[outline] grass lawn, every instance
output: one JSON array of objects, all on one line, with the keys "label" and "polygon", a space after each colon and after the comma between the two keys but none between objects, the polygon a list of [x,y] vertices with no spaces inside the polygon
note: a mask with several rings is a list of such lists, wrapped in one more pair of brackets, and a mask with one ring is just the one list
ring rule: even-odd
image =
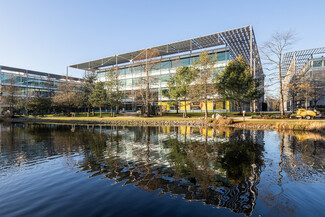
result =
[{"label": "grass lawn", "polygon": [[[178,118],[183,119],[183,112],[175,113],[165,113],[164,116],[160,117],[151,117],[147,118],[134,116],[126,116],[123,114],[115,114],[116,117],[111,117],[111,113],[109,112],[103,112],[102,114],[103,120],[108,119],[106,120],[110,120],[111,118],[115,120],[120,120],[117,118],[121,118],[123,119],[128,118],[129,120],[150,119],[180,119]],[[45,115],[43,116],[39,115],[35,116],[28,116],[31,117],[53,119],[60,119],[69,120],[70,118],[76,120],[95,120],[99,119],[99,112],[95,112],[95,116],[91,116],[87,117],[87,113],[86,112],[82,112],[80,113],[75,113],[75,117],[67,117],[66,115],[60,114],[56,114],[55,116],[52,114]],[[190,117],[189,119],[187,118],[183,120],[188,120],[199,119],[205,116],[205,112],[195,112],[191,113],[187,113],[188,117]],[[225,112],[223,113],[218,113],[224,116],[234,118],[239,118],[243,115],[238,112]],[[257,112],[255,113],[247,112],[245,117],[249,117],[252,115],[271,115],[275,113],[265,112]],[[217,112],[210,112],[208,115],[210,119],[212,115],[216,113]]]},{"label": "grass lawn", "polygon": [[[46,116],[38,116],[36,117],[32,116],[28,116],[28,118],[38,119],[53,120],[62,120],[71,121],[75,120],[82,121],[101,121],[116,120],[116,121],[120,120],[129,121],[127,120],[133,121],[131,120],[138,121],[191,121],[195,120],[197,121],[201,120],[199,117],[195,118],[184,118],[176,116],[171,116],[151,117],[145,117],[125,116],[116,116],[118,117],[103,116],[103,118],[98,117],[100,116],[80,117],[81,116],[74,117],[58,116],[48,115]],[[23,117],[25,116],[20,116]]]},{"label": "grass lawn", "polygon": [[[27,116],[32,119],[49,120],[73,121],[108,121],[112,120],[121,121],[175,121],[203,121],[202,116],[198,114],[189,118],[182,118],[182,114],[173,114],[169,113],[169,114],[163,116],[155,117],[143,117],[129,116],[119,115],[116,117],[110,117],[110,114],[103,114],[103,119],[98,116],[93,116],[87,117],[84,115],[80,115],[75,117],[57,116],[49,115],[33,117],[35,116]],[[309,120],[287,119],[252,119],[248,117],[243,122],[243,118],[239,116],[231,117],[234,119],[234,123],[238,123],[261,124],[270,124],[274,125],[278,123],[299,124],[309,124],[316,123],[325,124],[325,120]],[[210,124],[213,120],[209,117],[208,121]],[[20,116],[23,117],[25,116]]]},{"label": "grass lawn", "polygon": [[[209,112],[208,115],[210,117],[214,114],[218,113],[219,114],[223,116],[230,117],[242,117],[242,114],[238,112]],[[278,114],[280,113],[268,112],[246,112],[245,114],[246,116],[259,115],[271,115]],[[186,114],[190,117],[204,117],[205,115],[205,113],[203,112],[195,112],[191,113],[189,112]],[[174,113],[165,113],[164,116],[172,116],[183,117],[183,112],[179,112],[178,114]]]},{"label": "grass lawn", "polygon": [[[37,115],[37,117],[67,117],[66,115],[60,114],[56,114],[55,116],[52,114],[47,114],[43,116]],[[79,113],[75,113],[75,117],[87,117],[87,113],[85,112],[81,112]],[[102,112],[102,116],[105,117],[111,117],[111,113],[109,112]],[[91,112],[90,114],[90,117],[99,117],[99,112],[97,112],[96,111],[95,116],[91,116]],[[116,117],[123,116],[122,114],[115,114]]]}]

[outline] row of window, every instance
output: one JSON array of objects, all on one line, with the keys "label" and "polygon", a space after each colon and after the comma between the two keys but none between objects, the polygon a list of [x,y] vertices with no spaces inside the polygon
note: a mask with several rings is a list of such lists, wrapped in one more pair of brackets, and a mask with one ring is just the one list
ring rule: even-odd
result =
[{"label": "row of window", "polygon": [[[47,89],[32,88],[22,87],[16,87],[14,91],[14,95],[25,96],[27,96],[27,93],[30,97],[31,96],[39,94],[43,96],[50,96],[50,95],[52,91]],[[6,86],[3,86],[2,93],[3,91],[3,96],[6,96],[7,92],[6,90]]]},{"label": "row of window", "polygon": [[30,78],[19,76],[7,74],[1,74],[1,83],[2,85],[11,84],[19,86],[39,87],[42,88],[57,88],[57,86],[59,83],[58,81],[44,80],[40,79]]},{"label": "row of window", "polygon": [[[145,82],[146,77],[139,77],[137,78],[121,79],[120,78],[119,83],[121,87],[126,87],[135,86],[141,84],[141,82]],[[169,78],[170,78],[171,74],[161,74],[163,75],[150,76],[150,84],[154,85],[158,85],[161,81],[161,83],[165,83],[168,82]],[[225,67],[217,67],[215,70],[213,76],[212,74],[212,79],[215,77],[216,73],[221,71],[225,69]]]},{"label": "row of window", "polygon": [[[126,87],[135,86],[146,82],[145,79],[147,78],[143,77],[141,78],[137,78],[125,79],[119,80],[119,83],[121,87]],[[159,84],[159,82],[167,82],[169,80],[170,76],[170,74],[162,74],[164,75],[151,76],[149,79],[150,84],[155,85]]]},{"label": "row of window", "polygon": [[[121,87],[127,87],[136,86],[142,83],[145,83],[145,77],[137,77],[139,78],[121,79],[120,78],[119,83]],[[169,78],[170,78],[171,74],[161,74],[163,75],[150,76],[150,80],[149,81],[151,85],[159,85],[159,83],[164,83],[168,82]],[[217,67],[213,75],[212,74],[212,79],[215,77],[216,73],[222,70],[224,70],[225,67]]]},{"label": "row of window", "polygon": [[310,67],[320,67],[325,66],[325,60],[315,60],[310,62]]},{"label": "row of window", "polygon": [[[189,57],[176,60],[173,60],[163,61],[153,65],[151,71],[164,70],[172,68],[177,68],[182,66],[186,66],[193,65],[194,62],[198,60],[199,56],[195,56],[193,57]],[[138,74],[143,73],[145,69],[144,66],[134,66],[136,67],[131,67],[120,69],[118,71],[120,75],[125,75]],[[226,52],[219,52],[215,54],[210,54],[211,58],[213,58],[219,62],[226,61],[230,59],[230,55],[228,51],[224,51]],[[106,76],[107,72],[102,72],[97,74],[98,78],[103,78]]]}]

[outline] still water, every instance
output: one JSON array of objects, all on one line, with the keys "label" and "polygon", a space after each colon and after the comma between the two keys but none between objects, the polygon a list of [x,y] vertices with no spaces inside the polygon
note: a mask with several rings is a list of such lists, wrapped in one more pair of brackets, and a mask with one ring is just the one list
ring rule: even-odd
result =
[{"label": "still water", "polygon": [[179,127],[136,127],[53,125],[36,124],[0,124],[0,216],[156,216],[321,216],[325,216],[325,147],[324,136],[313,134],[278,133],[274,131],[265,131]]}]

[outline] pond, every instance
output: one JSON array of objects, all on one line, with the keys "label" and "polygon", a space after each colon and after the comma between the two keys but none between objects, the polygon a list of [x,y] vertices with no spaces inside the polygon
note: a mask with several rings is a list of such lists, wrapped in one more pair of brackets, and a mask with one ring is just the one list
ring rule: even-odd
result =
[{"label": "pond", "polygon": [[31,124],[25,123],[8,124],[2,123],[0,127],[0,216],[170,216],[325,216],[325,136],[314,134],[304,134],[291,132],[281,133],[274,131],[265,131],[219,128],[171,127],[166,126],[143,127],[78,125]]}]

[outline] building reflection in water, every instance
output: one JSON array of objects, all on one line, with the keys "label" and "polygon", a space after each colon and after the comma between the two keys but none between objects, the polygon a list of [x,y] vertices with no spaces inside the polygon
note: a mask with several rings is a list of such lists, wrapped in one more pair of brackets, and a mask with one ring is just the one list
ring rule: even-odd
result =
[{"label": "building reflection in water", "polygon": [[[28,167],[58,157],[66,157],[67,168],[77,168],[79,171],[89,173],[91,178],[100,175],[113,180],[127,184],[132,184],[146,191],[155,191],[159,190],[161,194],[167,193],[183,195],[186,200],[193,201],[199,201],[209,205],[227,208],[236,213],[244,214],[248,216],[252,214],[258,194],[257,186],[259,183],[261,171],[265,164],[263,155],[264,149],[264,131],[243,130],[182,127],[133,127],[99,126],[90,125],[86,126],[24,124],[7,125],[2,124],[0,138],[1,157],[0,170]],[[325,152],[315,144],[313,149],[308,145],[297,145],[297,136],[285,135],[281,145],[282,150],[279,175],[284,172],[300,174],[294,177],[301,180],[309,170],[299,169],[300,163],[307,164],[315,170],[325,165],[324,159],[319,156],[317,151]],[[303,142],[309,144],[307,140]]]}]

